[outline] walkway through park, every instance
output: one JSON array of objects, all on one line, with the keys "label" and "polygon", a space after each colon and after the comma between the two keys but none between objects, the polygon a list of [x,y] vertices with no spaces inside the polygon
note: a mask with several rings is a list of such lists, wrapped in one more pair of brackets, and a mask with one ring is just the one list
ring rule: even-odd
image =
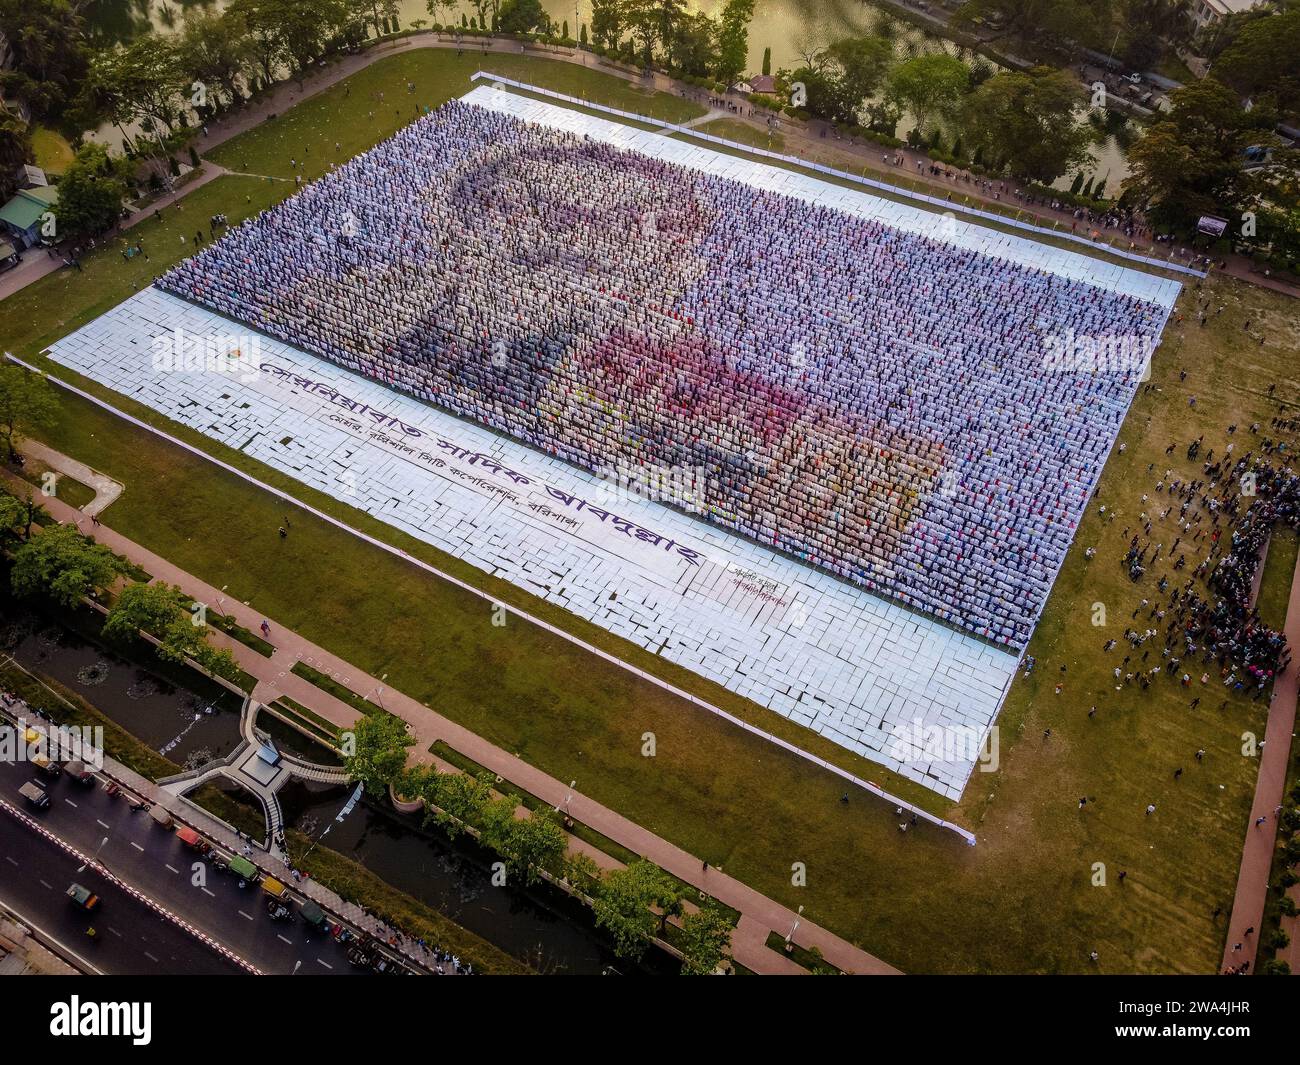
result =
[{"label": "walkway through park", "polygon": [[[150,573],[154,580],[179,586],[185,594],[256,632],[267,619],[274,651],[270,658],[218,631],[210,631],[213,645],[230,649],[240,668],[258,680],[252,697],[267,704],[282,694],[307,706],[340,728],[350,728],[361,715],[356,709],[291,672],[296,662],[304,663],[407,722],[415,742],[410,751],[415,761],[438,762],[428,750],[437,740],[556,809],[566,808],[569,816],[742,914],[732,940],[733,956],[739,964],[761,974],[791,974],[805,971],[765,944],[770,932],[791,936],[794,943],[806,949],[817,948],[828,963],[845,972],[876,975],[897,974],[896,969],[697,858],[406,695],[385,686],[382,678],[375,678],[202,581],[55,497],[41,503],[56,520],[75,523],[81,531]],[[20,490],[31,486],[6,471],[7,482]],[[571,847],[592,854],[592,849],[571,837]],[[601,855],[607,867],[618,864]]]},{"label": "walkway through park", "polygon": [[[1245,962],[1250,961],[1249,973],[1256,971],[1258,944],[1278,830],[1278,813],[1285,802],[1284,789],[1292,746],[1300,687],[1300,665],[1292,663],[1274,683],[1262,749],[1259,754],[1259,770],[1256,790],[1247,825],[1235,897],[1229,921],[1221,971],[1238,968]],[[1289,648],[1300,648],[1300,562],[1299,558],[1292,583],[1284,630]],[[1295,959],[1291,961],[1293,972],[1300,972]],[[1294,933],[1291,949],[1295,950]]]}]

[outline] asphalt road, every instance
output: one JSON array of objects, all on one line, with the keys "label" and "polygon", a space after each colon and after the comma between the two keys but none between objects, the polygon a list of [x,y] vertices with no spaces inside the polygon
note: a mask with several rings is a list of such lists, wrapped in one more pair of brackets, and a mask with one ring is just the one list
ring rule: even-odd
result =
[{"label": "asphalt road", "polygon": [[[0,810],[0,901],[53,949],[69,958],[79,968],[111,975],[139,975],[165,973],[191,973],[199,975],[235,975],[244,971],[234,962],[213,951],[201,941],[89,868],[79,871],[77,859],[9,815]],[[79,909],[64,894],[73,881],[101,896],[100,906],[91,914]],[[89,926],[99,933],[94,940],[85,934]]]},{"label": "asphalt road", "polygon": [[[119,878],[268,974],[316,975],[358,973],[346,960],[346,949],[300,920],[274,923],[267,914],[262,889],[250,886],[241,889],[235,876],[219,872],[182,844],[173,831],[159,827],[144,811],[133,812],[125,798],[108,796],[101,784],[82,786],[67,776],[47,779],[28,763],[0,763],[0,797],[85,854],[94,855]],[[242,972],[189,933],[88,870],[73,877],[79,862],[4,811],[0,809],[0,898],[43,928],[74,937],[77,942],[65,942],[106,972],[146,973]],[[74,879],[105,898],[94,923],[112,930],[95,943],[83,934],[88,923],[63,894]],[[30,779],[44,785],[51,801],[43,811],[30,806],[17,792]]]}]

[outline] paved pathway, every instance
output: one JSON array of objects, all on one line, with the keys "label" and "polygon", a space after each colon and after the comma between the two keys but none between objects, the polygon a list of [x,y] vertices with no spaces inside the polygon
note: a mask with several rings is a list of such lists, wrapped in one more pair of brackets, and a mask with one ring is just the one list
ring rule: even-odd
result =
[{"label": "paved pathway", "polygon": [[[193,598],[234,617],[238,623],[254,631],[267,619],[275,651],[270,659],[215,630],[211,635],[214,645],[229,647],[241,668],[258,679],[256,696],[270,702],[275,691],[290,696],[345,729],[359,717],[355,709],[290,672],[300,660],[406,721],[415,740],[410,754],[418,761],[435,762],[428,749],[437,739],[554,808],[566,807],[570,816],[745,915],[745,933],[733,936],[734,960],[758,973],[777,974],[790,971],[791,961],[764,946],[769,930],[784,935],[799,921],[793,942],[805,948],[817,947],[827,961],[844,971],[862,974],[897,974],[897,970],[620,815],[411,698],[235,600],[150,551],[54,498],[43,505],[59,521],[76,523],[83,532],[146,570],[157,580],[176,585]],[[11,484],[18,488],[30,485],[6,473]]]},{"label": "paved pathway", "polygon": [[35,440],[28,439],[23,441],[23,451],[27,456],[37,459],[52,469],[94,489],[95,497],[81,508],[82,514],[97,515],[113,502],[122,492],[124,488],[122,484],[82,463]]},{"label": "paved pathway", "polygon": [[[1228,926],[1221,970],[1239,967],[1248,960],[1254,972],[1272,859],[1277,837],[1277,810],[1284,802],[1284,789],[1297,711],[1297,697],[1300,692],[1300,671],[1292,664],[1274,683],[1254,799],[1247,826],[1235,897]],[[1300,648],[1300,562],[1298,558],[1284,628],[1289,648]]]}]

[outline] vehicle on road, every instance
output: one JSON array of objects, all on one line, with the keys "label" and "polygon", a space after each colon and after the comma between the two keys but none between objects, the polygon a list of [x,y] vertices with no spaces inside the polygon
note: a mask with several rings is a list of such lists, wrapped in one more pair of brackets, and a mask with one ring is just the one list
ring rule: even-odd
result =
[{"label": "vehicle on road", "polygon": [[[243,881],[254,884],[258,883],[258,871],[256,866],[249,860],[241,856],[235,855],[225,861],[224,866],[239,877]],[[214,863],[219,868],[223,868],[223,863],[219,860]]]},{"label": "vehicle on road", "polygon": [[73,904],[86,911],[94,911],[99,905],[100,901],[99,897],[80,884],[72,883],[67,890],[66,894]]},{"label": "vehicle on road", "polygon": [[33,806],[39,809],[48,807],[50,801],[48,795],[38,783],[33,781],[23,784],[18,793]]},{"label": "vehicle on road", "polygon": [[193,829],[187,826],[181,826],[176,831],[177,838],[188,848],[201,854],[206,853],[210,850],[210,845]]},{"label": "vehicle on road", "polygon": [[1143,78],[1141,74],[1136,72],[1132,72],[1121,76],[1123,80],[1132,85],[1139,85],[1143,83]]},{"label": "vehicle on road", "polygon": [[299,911],[304,923],[310,928],[318,930],[325,930],[329,928],[329,924],[321,907],[309,899],[301,903]]},{"label": "vehicle on road", "polygon": [[70,779],[83,786],[91,786],[95,781],[94,775],[81,760],[72,760],[63,769]]},{"label": "vehicle on road", "polygon": [[150,810],[150,816],[153,821],[160,826],[169,829],[174,826],[174,821],[171,814],[166,808],[159,804],[154,804]]},{"label": "vehicle on road", "polygon": [[294,912],[292,908],[292,904],[287,898],[283,899],[269,897],[265,900],[267,913],[271,920],[277,922],[294,920]]},{"label": "vehicle on road", "polygon": [[53,760],[44,753],[38,753],[31,760],[34,767],[46,775],[52,778],[56,778],[62,773],[63,768],[61,764]]}]

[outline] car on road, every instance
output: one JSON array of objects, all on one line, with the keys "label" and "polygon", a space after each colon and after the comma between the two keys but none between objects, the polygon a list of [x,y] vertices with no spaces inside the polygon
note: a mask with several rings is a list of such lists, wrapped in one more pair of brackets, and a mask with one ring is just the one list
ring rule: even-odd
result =
[{"label": "car on road", "polygon": [[92,771],[81,760],[74,760],[67,763],[64,769],[69,778],[75,782],[84,786],[89,786],[95,784],[95,777]]},{"label": "car on road", "polygon": [[1121,76],[1123,80],[1132,85],[1139,85],[1143,83],[1143,78],[1141,74],[1136,72],[1132,72]]},{"label": "car on road", "polygon": [[94,911],[99,905],[100,901],[99,897],[80,884],[74,883],[69,886],[66,892],[67,897],[78,907],[87,911]]},{"label": "car on road", "polygon": [[48,795],[38,783],[32,781],[24,784],[19,790],[19,794],[30,804],[39,809],[47,807],[50,801]]}]

